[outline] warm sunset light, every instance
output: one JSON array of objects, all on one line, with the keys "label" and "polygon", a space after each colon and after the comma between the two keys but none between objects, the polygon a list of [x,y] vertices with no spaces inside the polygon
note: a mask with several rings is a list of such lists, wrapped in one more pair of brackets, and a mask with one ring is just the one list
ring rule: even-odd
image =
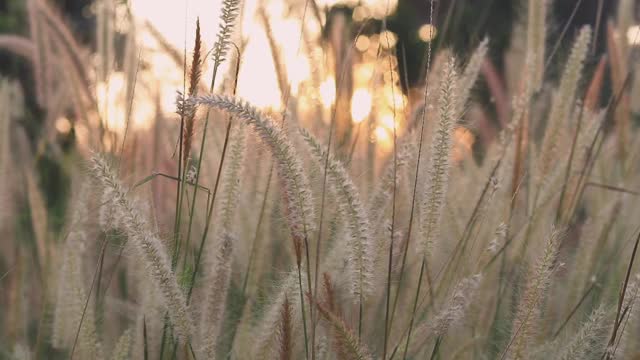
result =
[{"label": "warm sunset light", "polygon": [[387,147],[391,145],[392,140],[391,136],[386,128],[382,127],[376,127],[375,132],[374,130],[375,137],[377,142],[385,147]]},{"label": "warm sunset light", "polygon": [[335,80],[333,77],[329,77],[321,84],[319,90],[322,103],[325,108],[330,108],[335,100],[336,92],[335,84]]},{"label": "warm sunset light", "polygon": [[359,123],[366,119],[371,111],[372,101],[372,97],[370,92],[365,89],[359,88],[354,91],[351,102],[351,115],[354,123]]},{"label": "warm sunset light", "polygon": [[640,198],[640,28],[636,0],[523,0],[517,1],[383,0],[0,0],[0,358],[10,360],[170,360],[519,359],[640,359],[640,276],[638,263]]},{"label": "warm sunset light", "polygon": [[398,127],[398,124],[397,119],[394,118],[393,114],[389,113],[384,113],[383,115],[379,117],[378,121],[382,126],[383,127],[390,132],[393,132],[394,127],[397,131]]},{"label": "warm sunset light", "polygon": [[[132,112],[129,126],[133,129],[139,129],[143,130],[151,127],[154,116],[156,102],[153,97],[143,96],[144,92],[141,88],[136,97],[139,101],[135,101],[133,106],[126,98],[126,90],[124,74],[116,72],[109,76],[108,81],[98,83],[96,87],[96,93],[97,103],[100,110],[100,116],[106,128],[120,134],[124,133],[127,120],[127,111],[131,105]],[[166,99],[165,102],[175,102],[175,93],[172,98]]]}]

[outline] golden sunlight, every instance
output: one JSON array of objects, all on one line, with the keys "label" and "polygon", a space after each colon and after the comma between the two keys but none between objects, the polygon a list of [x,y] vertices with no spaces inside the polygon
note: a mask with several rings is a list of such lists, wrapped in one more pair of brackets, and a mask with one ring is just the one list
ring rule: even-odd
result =
[{"label": "golden sunlight", "polygon": [[335,80],[333,77],[329,77],[323,81],[319,88],[322,105],[326,108],[330,108],[335,101],[336,93],[336,89]]},{"label": "golden sunlight", "polygon": [[370,92],[366,89],[362,88],[359,88],[354,91],[351,102],[351,115],[354,123],[359,123],[366,119],[370,115],[373,100]]},{"label": "golden sunlight", "polygon": [[[96,86],[96,97],[100,115],[105,128],[120,134],[125,131],[127,119],[127,113],[130,103],[126,98],[125,75],[120,72],[113,72],[105,82],[99,82]],[[141,90],[139,88],[137,99],[147,99],[144,101],[134,101],[132,108],[132,113],[130,119],[130,126],[134,129],[147,129],[151,127],[155,110],[155,104],[151,98],[139,96]]]},{"label": "golden sunlight", "polygon": [[375,139],[378,144],[384,146],[382,147],[386,148],[390,147],[392,143],[392,139],[390,134],[388,130],[383,127],[379,126],[374,130]]}]

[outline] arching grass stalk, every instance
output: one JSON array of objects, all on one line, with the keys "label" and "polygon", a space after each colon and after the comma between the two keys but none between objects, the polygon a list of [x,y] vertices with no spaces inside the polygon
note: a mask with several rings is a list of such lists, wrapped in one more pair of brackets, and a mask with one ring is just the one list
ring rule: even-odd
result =
[{"label": "arching grass stalk", "polygon": [[[314,224],[310,221],[313,219],[315,210],[313,204],[311,189],[299,158],[283,130],[275,125],[273,120],[265,116],[253,106],[245,102],[229,97],[216,95],[197,97],[190,101],[223,110],[246,122],[257,134],[268,148],[275,160],[277,172],[281,183],[283,200],[288,224],[296,253],[296,259],[300,263],[302,241],[307,244],[308,234],[314,230]],[[300,272],[299,277],[300,291],[302,295],[302,277]],[[303,314],[303,326],[306,326],[306,318]],[[298,272],[302,267],[298,265]],[[301,303],[303,310],[305,303]]]}]

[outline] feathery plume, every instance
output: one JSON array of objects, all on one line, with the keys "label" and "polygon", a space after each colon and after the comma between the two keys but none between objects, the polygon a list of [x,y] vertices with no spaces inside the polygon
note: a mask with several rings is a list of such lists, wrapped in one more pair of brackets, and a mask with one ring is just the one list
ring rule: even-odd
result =
[{"label": "feathery plume", "polygon": [[557,93],[554,97],[552,106],[540,151],[541,152],[538,160],[537,183],[540,186],[544,185],[545,179],[550,172],[556,162],[554,161],[557,154],[559,140],[561,136],[562,130],[566,125],[573,108],[576,90],[581,76],[591,37],[591,31],[589,26],[584,26],[581,30],[574,44],[570,55],[562,76],[560,86]]},{"label": "feathery plume", "polygon": [[[548,238],[542,255],[538,260],[536,265],[530,276],[527,284],[519,304],[512,330],[513,334],[511,343],[513,346],[513,351],[509,354],[511,359],[519,359],[526,358],[527,349],[532,339],[536,336],[537,324],[537,319],[539,315],[544,298],[550,285],[552,276],[555,272],[557,267],[556,260],[561,232],[554,229]],[[509,351],[508,347],[505,351]]]},{"label": "feathery plume", "polygon": [[442,336],[448,331],[448,329],[454,326],[464,319],[471,304],[475,298],[476,292],[482,280],[482,274],[476,274],[460,281],[456,286],[449,300],[445,304],[445,308],[435,315],[435,317],[424,322],[420,325],[416,327],[410,352],[415,354],[424,343],[433,337]]},{"label": "feathery plume", "polygon": [[338,316],[328,309],[327,305],[319,302],[309,297],[311,302],[314,303],[319,312],[326,321],[326,323],[334,333],[334,347],[339,359],[348,360],[371,360],[373,359],[369,353],[364,347],[362,343],[358,341],[352,330],[347,326],[342,318]]},{"label": "feathery plume", "polygon": [[[299,313],[300,305],[298,277],[297,269],[287,273],[282,279],[279,285],[277,294],[273,299],[266,307],[262,319],[258,322],[254,328],[255,339],[252,351],[252,358],[260,358],[269,353],[270,349],[276,339],[276,333],[272,329],[278,326],[281,318],[281,312],[286,300],[290,302],[290,306],[293,311],[293,316],[297,319],[301,314]],[[303,288],[306,286],[304,277],[302,277]]]},{"label": "feathery plume", "polygon": [[438,336],[445,334],[448,329],[456,324],[463,319],[470,305],[481,282],[482,278],[482,274],[476,274],[468,278],[463,279],[455,288],[451,297],[450,301],[446,303],[446,308],[443,310],[435,317],[433,329],[435,335]]},{"label": "feathery plume", "polygon": [[607,317],[606,307],[602,305],[594,310],[587,321],[580,328],[576,335],[558,351],[559,355],[557,358],[563,360],[571,360],[590,359],[598,357],[602,354],[603,349],[606,345],[608,335],[611,323]]},{"label": "feathery plume", "polygon": [[456,106],[456,98],[458,94],[456,64],[455,58],[451,57],[444,69],[440,85],[440,94],[438,104],[438,118],[437,127],[433,134],[431,154],[426,190],[423,196],[421,229],[423,238],[422,251],[425,256],[429,255],[433,242],[438,236],[440,220],[442,215],[449,180],[450,156],[454,128],[457,121]]},{"label": "feathery plume", "polygon": [[178,338],[189,338],[192,333],[193,325],[184,295],[177,282],[176,275],[172,272],[170,260],[162,243],[152,230],[137,207],[127,198],[127,190],[120,182],[105,159],[100,154],[94,154],[90,162],[92,173],[105,189],[111,192],[112,197],[109,203],[102,206],[112,206],[122,219],[123,230],[135,247],[146,267],[148,275],[161,297],[165,306],[169,309],[168,314]]},{"label": "feathery plume", "polygon": [[283,195],[288,222],[292,237],[303,239],[314,229],[314,210],[311,191],[301,163],[292,145],[281,128],[275,125],[274,121],[262,114],[253,106],[236,98],[220,95],[210,95],[193,97],[190,102],[201,104],[226,111],[243,120],[253,128],[262,140],[269,148],[276,162],[278,175],[282,185]]},{"label": "feathery plume", "polygon": [[[190,154],[194,133],[196,108],[194,107],[185,106],[183,97],[179,93],[177,103],[179,111],[184,120],[183,145],[183,164],[186,164]],[[188,94],[190,97],[196,95],[202,72],[201,45],[202,45],[201,38],[200,23],[198,18],[196,24],[196,31],[192,62],[190,70]]]},{"label": "feathery plume", "polygon": [[285,296],[285,300],[282,306],[280,323],[278,327],[279,347],[279,360],[291,360],[293,355],[293,327],[292,316],[293,310],[289,301],[288,297]]},{"label": "feathery plume", "polygon": [[[371,235],[369,231],[370,226],[367,215],[361,202],[356,187],[341,163],[330,154],[327,163],[327,174],[334,188],[340,208],[346,215],[350,236],[348,240],[349,254],[348,261],[352,279],[352,291],[356,298],[370,292],[372,275],[373,259],[371,255],[372,247]],[[325,161],[326,154],[322,147],[310,133],[301,128],[300,133],[310,149],[312,154],[318,163],[322,165]]]},{"label": "feathery plume", "polygon": [[216,67],[222,62],[224,61],[230,44],[230,40],[235,26],[235,22],[240,11],[240,0],[223,0],[222,5],[222,11],[220,17],[220,23],[216,43],[214,44],[212,56]]},{"label": "feathery plume", "polygon": [[220,213],[218,218],[223,230],[232,232],[233,218],[239,201],[240,179],[242,169],[242,165],[245,155],[246,141],[245,137],[246,128],[243,123],[237,123],[232,126],[230,137],[231,146],[229,150],[230,154],[222,175],[223,184],[221,189],[223,196],[220,203]]}]

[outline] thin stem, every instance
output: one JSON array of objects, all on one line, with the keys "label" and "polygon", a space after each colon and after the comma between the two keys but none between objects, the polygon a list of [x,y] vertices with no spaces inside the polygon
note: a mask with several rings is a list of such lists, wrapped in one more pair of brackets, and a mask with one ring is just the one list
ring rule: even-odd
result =
[{"label": "thin stem", "polygon": [[420,276],[419,274],[418,284],[413,304],[412,313],[407,336],[404,350],[403,355],[403,359],[407,360],[407,354],[411,336],[413,324],[414,324],[416,311],[419,297],[421,288],[424,271],[426,263],[426,257],[423,257],[421,265]]},{"label": "thin stem", "polygon": [[[197,192],[200,179],[201,165],[202,165],[206,141],[206,138],[210,114],[210,108],[208,108],[205,117],[205,122],[202,135],[195,177],[195,186],[193,198],[193,202],[191,204],[191,208],[190,212],[187,232],[185,249],[188,249],[192,228],[197,197]],[[220,63],[216,62],[214,65],[212,79],[210,87],[210,93],[214,90],[217,73]],[[214,194],[213,199],[214,201],[217,185],[214,189]],[[223,155],[220,163],[222,164],[224,157]],[[228,130],[226,136],[228,139]]]},{"label": "thin stem", "polygon": [[[640,232],[639,232],[635,242],[634,246],[626,273],[624,282],[620,292],[617,308],[615,323],[609,342],[608,349],[614,346],[617,335],[617,333],[622,322],[622,315],[621,317],[623,303],[628,285],[634,261],[637,253],[638,247],[640,243]],[[605,359],[608,359],[612,358],[612,353],[611,355],[607,350],[606,354]]]},{"label": "thin stem", "polygon": [[[384,336],[383,355],[382,359],[385,360],[386,358],[388,338],[388,334],[390,330],[388,326],[389,322],[389,316],[391,292],[391,279],[393,260],[393,249],[394,241],[396,206],[396,195],[397,173],[397,143],[396,120],[396,113],[395,102],[393,102],[393,173],[392,202],[392,208],[390,234],[390,240],[388,261],[385,309]],[[391,58],[389,56],[389,70],[391,77],[392,98],[395,98],[394,90],[393,68]],[[388,32],[384,32],[386,33],[388,38]]]},{"label": "thin stem", "polygon": [[305,350],[305,358],[308,359],[309,357],[309,348],[307,330],[306,319],[306,315],[304,305],[304,299],[302,281],[301,268],[299,264],[297,270],[298,274],[298,278],[300,298],[301,309],[303,325],[304,336]]}]

